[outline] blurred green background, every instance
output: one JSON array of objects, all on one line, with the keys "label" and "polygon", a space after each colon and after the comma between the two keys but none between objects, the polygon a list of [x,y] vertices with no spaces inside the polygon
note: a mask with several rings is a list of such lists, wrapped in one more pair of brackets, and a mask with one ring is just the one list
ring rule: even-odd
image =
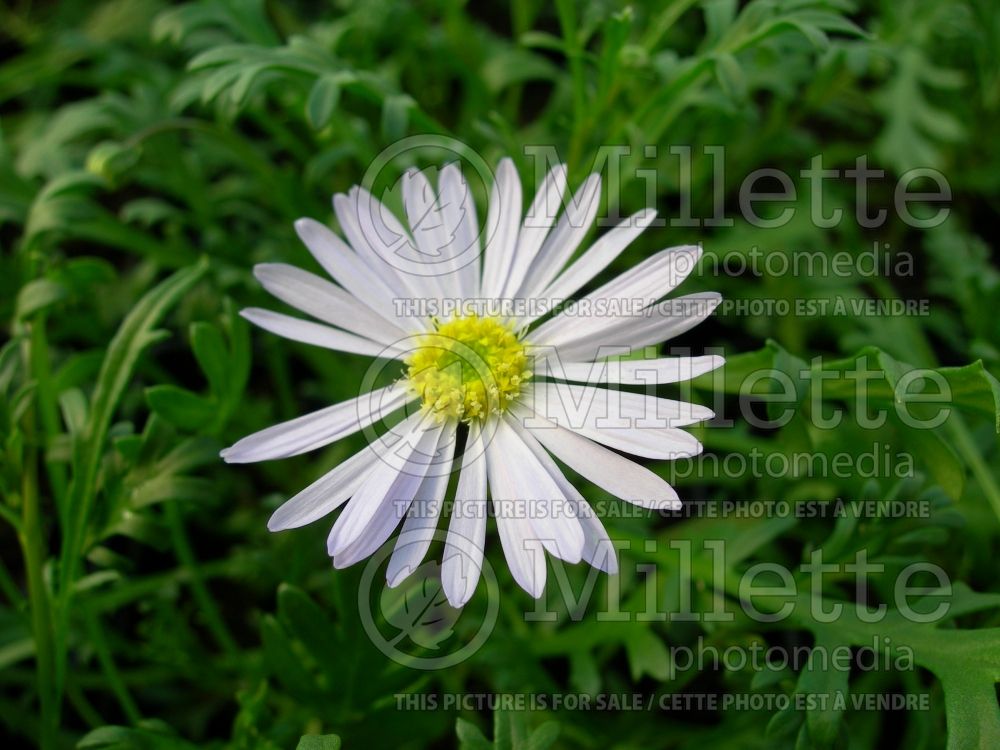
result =
[{"label": "blurred green background", "polygon": [[[614,748],[748,747],[1000,747],[1000,643],[998,401],[1000,278],[995,250],[1000,179],[1000,9],[994,1],[687,0],[623,5],[609,2],[268,2],[264,0],[12,2],[0,7],[0,313],[7,341],[0,352],[0,716],[6,747],[265,748],[319,747]],[[368,362],[249,331],[235,312],[246,305],[274,306],[250,276],[253,263],[276,260],[316,269],[291,227],[300,215],[332,222],[329,196],[358,182],[379,152],[406,135],[454,135],[491,163],[511,154],[531,195],[534,179],[525,146],[554,145],[578,186],[604,146],[629,146],[620,186],[605,187],[604,199],[624,215],[654,202],[661,216],[713,217],[720,197],[734,226],[670,226],[648,230],[608,271],[609,276],[665,246],[698,241],[714,255],[887,252],[912,257],[912,273],[835,276],[696,272],[681,290],[718,289],[727,300],[928,299],[929,316],[747,315],[729,306],[676,343],[728,354],[725,378],[697,383],[692,395],[734,421],[697,430],[712,456],[889,454],[875,477],[728,472],[652,463],[687,498],[713,504],[754,500],[918,499],[934,510],[925,517],[610,517],[610,536],[631,542],[618,579],[624,610],[643,610],[654,565],[659,611],[675,611],[685,590],[695,611],[733,610],[732,622],[600,621],[609,583],[602,575],[581,615],[573,618],[551,570],[547,605],[555,621],[525,619],[536,606],[510,579],[492,528],[487,551],[499,578],[500,616],[486,645],[460,664],[441,671],[413,671],[383,656],[364,631],[357,594],[362,566],[334,573],[325,554],[326,524],[270,536],[264,523],[276,505],[361,446],[361,435],[303,457],[247,467],[224,466],[217,451],[244,434],[355,394]],[[884,566],[863,598],[893,606],[897,573],[915,561],[939,564],[952,584],[949,616],[926,624],[845,618],[828,625],[801,614],[767,626],[739,614],[738,575],[762,560],[788,566],[807,595],[810,583],[798,567],[818,548],[832,562],[854,560],[859,549]],[[822,197],[848,217],[831,229],[809,221],[809,191],[800,188],[794,220],[779,228],[758,228],[737,217],[740,182],[756,168],[779,168],[796,177],[820,153],[828,169],[850,169],[861,154],[887,175],[871,184],[870,205],[891,208],[896,181],[914,167],[940,169],[953,191],[948,219],[932,229],[913,228],[892,212],[884,225],[866,229],[853,219],[855,184],[831,179]],[[929,695],[925,710],[775,709],[651,711],[491,710],[488,706],[399,711],[395,695],[460,693],[702,695],[839,694]],[[912,649],[915,665],[902,669],[674,669],[671,646],[868,646],[886,636]],[[892,386],[909,366],[938,368],[951,388],[954,413],[936,430],[914,429],[893,416],[878,428],[859,424],[853,380],[809,398],[822,374],[855,372],[861,359],[877,374],[867,393],[876,404],[893,405]],[[795,386],[791,398],[745,389],[747,372],[783,372]],[[490,592],[482,584],[450,637],[460,642],[476,630]],[[859,595],[852,575],[830,575],[817,597],[853,603]],[[724,581],[714,578],[706,538],[728,544]],[[750,425],[745,413],[766,415],[766,406],[794,414],[780,426]],[[690,174],[682,174],[668,149],[683,143],[694,150]],[[718,181],[705,145],[726,147],[725,177]],[[837,430],[816,429],[815,414],[847,409]],[[388,167],[432,166],[433,154],[415,151]],[[576,567],[562,574],[576,595],[587,588],[587,572]],[[682,567],[672,540],[691,540],[693,565]],[[608,501],[605,493],[573,476],[589,500]],[[911,455],[914,475],[900,479],[894,465]],[[653,197],[637,169],[657,169]]]}]

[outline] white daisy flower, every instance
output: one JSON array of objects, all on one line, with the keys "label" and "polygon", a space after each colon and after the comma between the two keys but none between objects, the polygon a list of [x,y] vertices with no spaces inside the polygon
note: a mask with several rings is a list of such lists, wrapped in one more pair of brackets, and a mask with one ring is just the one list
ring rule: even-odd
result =
[{"label": "white daisy flower", "polygon": [[[253,307],[242,312],[248,320],[280,336],[333,350],[397,361],[395,383],[253,434],[221,452],[226,462],[245,463],[299,455],[364,430],[369,445],[284,503],[268,521],[272,531],[301,527],[345,506],[330,531],[327,549],[338,569],[371,556],[403,524],[388,565],[388,583],[395,586],[420,565],[436,533],[452,475],[457,472],[441,570],[442,584],[450,604],[460,608],[471,596],[480,578],[490,499],[504,553],[515,581],[535,598],[542,595],[546,575],[545,552],[571,563],[583,560],[611,574],[617,571],[615,552],[599,519],[559,466],[557,460],[613,496],[649,509],[677,509],[681,504],[673,487],[647,468],[622,456],[620,451],[653,460],[693,456],[701,451],[700,443],[681,428],[714,416],[706,407],[602,385],[643,386],[687,380],[722,365],[719,356],[636,359],[621,357],[685,332],[712,313],[721,298],[713,292],[660,301],[694,269],[701,249],[691,245],[663,250],[569,306],[552,311],[552,303],[569,299],[596,277],[654,220],[652,209],[628,217],[572,260],[597,213],[601,178],[592,174],[560,214],[568,181],[564,165],[549,172],[523,221],[522,188],[513,163],[507,158],[498,165],[482,244],[473,201],[460,170],[453,164],[441,170],[437,194],[419,171],[405,175],[402,192],[409,230],[363,188],[333,197],[334,210],[347,241],[311,218],[296,222],[298,235],[335,283],[285,264],[258,264],[254,274],[271,294],[316,319],[311,321]],[[378,435],[374,425],[397,421]]]}]

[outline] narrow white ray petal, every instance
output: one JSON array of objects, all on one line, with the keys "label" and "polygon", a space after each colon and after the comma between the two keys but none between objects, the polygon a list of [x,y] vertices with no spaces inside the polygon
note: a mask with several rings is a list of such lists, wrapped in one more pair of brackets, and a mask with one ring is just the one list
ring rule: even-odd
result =
[{"label": "narrow white ray petal", "polygon": [[537,501],[529,509],[529,522],[537,537],[549,553],[571,563],[579,562],[582,558],[584,535],[578,519],[574,516],[575,504],[569,502],[558,483],[526,445],[515,428],[514,420],[506,414],[501,422],[505,427],[501,441],[506,444],[505,450],[516,467],[521,483],[529,492],[538,488],[546,488],[544,492],[555,492],[555,495],[544,495],[541,502]]},{"label": "narrow white ray petal", "polygon": [[404,383],[397,383],[279,424],[272,426],[243,438],[220,454],[227,463],[246,463],[294,456],[327,445],[371,425],[379,419],[391,413],[412,399],[413,395]]},{"label": "narrow white ray petal", "polygon": [[582,557],[589,564],[613,575],[618,572],[617,556],[613,545],[603,525],[592,508],[578,491],[569,481],[550,455],[530,433],[514,420],[512,423],[520,436],[563,491],[567,499],[573,504],[575,513],[581,524],[585,538]]},{"label": "narrow white ray petal", "polygon": [[442,288],[437,279],[438,267],[420,254],[408,230],[388,208],[366,190],[355,186],[352,190],[359,207],[359,218],[362,229],[369,238],[388,237],[389,241],[382,246],[376,246],[376,251],[384,264],[391,265],[409,292],[416,298],[442,299]]},{"label": "narrow white ray petal", "polygon": [[474,198],[458,166],[453,163],[442,168],[439,180],[439,204],[449,227],[453,228],[454,239],[453,241],[455,260],[459,267],[459,284],[461,296],[467,299],[480,297],[481,251],[478,222]]},{"label": "narrow white ray petal", "polygon": [[565,164],[554,166],[542,182],[523,222],[507,276],[499,296],[512,298],[521,286],[529,269],[536,258],[546,238],[555,224],[560,211],[567,184],[567,171]]},{"label": "narrow white ray petal", "polygon": [[503,465],[490,470],[490,485],[497,516],[501,515],[501,506],[510,505],[511,509],[505,516],[519,515],[526,518],[535,538],[552,554],[569,562],[577,562],[582,558],[583,534],[578,522],[569,515],[568,504],[562,492],[505,419],[499,419],[488,447],[489,460],[496,464],[502,459]]},{"label": "narrow white ray petal", "polygon": [[423,276],[419,256],[407,231],[391,211],[364,189],[354,187],[345,195],[334,196],[334,208],[345,235],[358,254],[396,293],[396,299],[410,300],[423,299],[439,299],[439,289],[434,283]]},{"label": "narrow white ray petal", "polygon": [[404,208],[412,237],[427,269],[428,282],[434,284],[442,298],[459,299],[461,295],[458,273],[459,267],[453,256],[452,229],[446,225],[445,214],[440,208],[437,196],[426,176],[420,170],[412,169],[406,172],[402,179]]},{"label": "narrow white ray petal", "polygon": [[599,195],[601,184],[600,174],[592,174],[572,198],[554,230],[547,236],[538,254],[532,263],[516,296],[523,299],[531,299],[541,294],[564,267],[584,238],[592,225],[600,205]]},{"label": "narrow white ray petal", "polygon": [[428,420],[421,411],[406,420],[401,440],[386,454],[354,495],[335,523],[328,541],[329,553],[336,558],[361,539],[375,543],[366,531],[374,519],[382,515],[394,514],[400,518],[406,512],[424,478],[439,459],[436,450],[445,425]]},{"label": "narrow white ray petal", "polygon": [[339,224],[351,247],[374,275],[382,279],[391,290],[396,298],[408,296],[408,288],[403,282],[395,265],[388,263],[381,253],[394,252],[395,246],[389,243],[405,243],[407,238],[398,236],[368,237],[362,227],[360,220],[360,210],[357,192],[351,191],[350,195],[340,194],[334,195],[332,203]]},{"label": "narrow white ray petal", "polygon": [[406,338],[408,334],[396,325],[384,319],[365,304],[341,288],[311,273],[290,265],[288,264],[257,264],[254,268],[254,274],[268,292],[284,302],[322,321],[385,345],[394,344]]},{"label": "narrow white ray petal", "polygon": [[[544,591],[546,576],[546,564],[543,547],[536,537],[523,510],[525,503],[520,503],[520,508],[511,501],[498,503],[495,498],[493,501],[498,533],[507,564],[516,583],[535,599],[540,598]],[[505,487],[505,479],[501,477],[506,470],[498,464],[503,461],[503,457],[496,455],[495,449],[487,447],[487,463],[489,478],[490,491],[492,495],[496,487]]]},{"label": "narrow white ray petal", "polygon": [[582,318],[590,317],[601,319],[607,316],[606,310],[610,309],[609,302],[615,301],[624,304],[634,304],[636,314],[673,290],[691,273],[701,255],[701,249],[696,246],[683,246],[661,251],[582,298],[573,312],[564,312],[547,321],[532,333],[534,339],[557,347],[573,334]]},{"label": "narrow white ray petal", "polygon": [[[565,270],[545,289],[537,296],[546,300],[564,300],[569,298],[607,267],[655,219],[656,212],[651,209],[645,209],[625,219],[618,225],[597,239],[589,249]],[[530,322],[541,315],[534,315],[523,322]]]},{"label": "narrow white ray petal", "polygon": [[487,220],[487,226],[485,240],[485,264],[481,287],[484,298],[495,298],[499,297],[508,273],[517,242],[522,216],[522,186],[512,159],[506,158],[500,161],[496,171],[496,182],[491,192]]},{"label": "narrow white ray petal", "polygon": [[402,359],[407,354],[394,346],[388,346],[323,324],[296,318],[272,311],[259,308],[247,308],[239,312],[241,316],[265,330],[288,339],[333,350],[366,356]]},{"label": "narrow white ray petal", "polygon": [[[664,460],[674,460],[699,455],[703,449],[701,443],[692,435],[679,429],[658,425],[643,424],[643,420],[631,418],[619,425],[605,415],[600,415],[598,410],[581,414],[575,419],[559,404],[550,404],[543,410],[547,419],[558,425],[611,448],[645,458]],[[514,409],[519,418],[530,421],[531,410],[519,404]]]},{"label": "narrow white ray petal", "polygon": [[[354,543],[348,545],[335,555],[330,552],[334,568],[339,569],[348,567],[368,558],[378,550],[389,538],[401,522],[407,510],[406,503],[401,501],[388,503],[376,514],[372,517],[363,532]],[[332,529],[327,541],[329,553],[333,537]]]},{"label": "narrow white ray petal", "polygon": [[582,436],[535,416],[523,424],[553,455],[579,474],[614,496],[642,507],[653,509],[680,509],[681,503],[673,488],[650,470]]},{"label": "narrow white ray petal", "polygon": [[438,466],[424,478],[409,509],[401,531],[388,564],[386,575],[388,586],[395,587],[415,571],[421,564],[433,540],[444,503],[445,494],[451,474],[454,456],[454,435],[457,422],[448,422],[440,442],[442,466]]},{"label": "narrow white ray petal", "polygon": [[399,314],[394,301],[397,293],[356,254],[339,236],[326,226],[312,219],[302,218],[295,222],[296,232],[318,262],[337,283],[389,322],[408,332],[426,331],[427,326],[423,319]]},{"label": "narrow white ray petal", "polygon": [[590,362],[572,362],[564,363],[561,359],[549,358],[536,363],[535,377],[548,377],[560,380],[583,382],[593,385],[605,384],[648,385],[684,382],[716,369],[724,364],[724,358],[716,354],[694,357],[674,357],[645,360],[629,360],[615,359]]},{"label": "narrow white ray petal", "polygon": [[550,342],[537,339],[534,331],[529,334],[528,339],[532,345],[549,350],[537,352],[540,357],[558,356],[562,361],[591,361],[604,356],[625,354],[638,351],[647,346],[665,341],[688,331],[710,315],[721,302],[721,296],[714,292],[703,292],[669,299],[647,308],[641,316],[590,318],[580,318],[571,322],[562,334],[563,342],[554,347]]},{"label": "narrow white ray petal", "polygon": [[349,499],[360,486],[378,459],[378,452],[374,446],[368,445],[282,504],[272,515],[268,522],[268,530],[279,531],[304,526],[330,513]]},{"label": "narrow white ray petal", "polygon": [[[354,541],[340,548],[334,547],[341,542],[335,535],[340,533],[336,524],[328,537],[328,552],[332,556],[335,569],[347,567],[369,557],[387,541],[414,502],[414,498],[427,497],[432,483],[436,482],[442,470],[444,456],[453,454],[453,441],[455,423],[445,426],[438,435],[429,452],[424,454],[424,448],[418,447],[416,463],[424,462],[427,466],[417,471],[427,471],[415,484],[410,477],[398,476],[394,482],[394,488],[386,494],[376,512],[371,514],[362,531]],[[413,471],[412,467],[404,468],[402,472]],[[419,417],[425,422],[425,417]],[[398,455],[394,460],[398,462]]]},{"label": "narrow white ray petal", "polygon": [[487,520],[487,474],[485,448],[478,423],[473,423],[469,429],[444,549],[441,576],[442,586],[450,604],[456,608],[464,606],[474,593],[480,577],[484,552]]},{"label": "narrow white ray petal", "polygon": [[623,428],[682,427],[712,418],[715,412],[701,405],[633,392],[607,389],[588,385],[560,382],[538,382],[524,391],[520,400],[536,413],[564,427],[575,429],[588,426],[596,428]]}]

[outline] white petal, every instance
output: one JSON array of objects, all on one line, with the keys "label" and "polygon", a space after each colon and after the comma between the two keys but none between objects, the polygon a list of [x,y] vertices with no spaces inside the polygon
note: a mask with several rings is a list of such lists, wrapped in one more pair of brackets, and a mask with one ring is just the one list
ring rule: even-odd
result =
[{"label": "white petal", "polygon": [[439,180],[439,203],[448,227],[452,228],[454,236],[453,251],[456,262],[459,266],[459,284],[462,298],[476,298],[480,296],[481,250],[475,201],[459,167],[452,163],[442,168]]},{"label": "white petal", "polygon": [[361,225],[358,193],[352,190],[348,195],[336,194],[333,198],[333,206],[339,224],[350,245],[372,273],[383,280],[397,298],[406,296],[407,288],[400,277],[398,270],[394,265],[386,261],[386,257],[392,258],[397,247],[409,241],[405,234],[393,237],[388,231],[383,238],[374,232],[370,238]]},{"label": "white petal", "polygon": [[[559,407],[554,408],[550,404],[545,417],[553,423],[614,449],[645,458],[664,460],[674,460],[699,455],[703,449],[701,443],[693,436],[679,429],[656,425],[646,426],[636,426],[636,420],[621,426],[614,426],[606,417],[585,413],[578,420],[574,420]],[[531,410],[519,405],[515,410],[520,418],[530,419]]]},{"label": "white petal", "polygon": [[360,541],[366,546],[374,544],[376,549],[382,542],[368,528],[376,518],[401,518],[409,507],[424,478],[439,459],[436,450],[445,426],[427,419],[424,413],[418,412],[403,423],[401,439],[374,469],[352,498],[335,523],[328,540],[328,551],[335,559],[335,564],[340,568],[342,560],[336,559],[347,551],[350,546]]},{"label": "white petal", "polygon": [[273,532],[304,526],[330,513],[349,499],[360,486],[378,460],[378,454],[374,446],[368,445],[282,504],[272,515],[268,522],[268,529]]},{"label": "white petal", "polygon": [[453,465],[454,449],[453,439],[457,422],[448,422],[441,440],[441,452],[443,464],[425,477],[411,504],[387,568],[386,576],[389,587],[395,587],[416,570],[422,562],[435,535]]},{"label": "white petal", "polygon": [[260,327],[284,338],[337,351],[341,351],[366,356],[401,359],[406,356],[406,352],[394,346],[387,346],[339,329],[322,324],[296,318],[272,311],[259,308],[247,308],[240,312],[241,316]]},{"label": "white petal", "polygon": [[521,400],[539,415],[564,427],[577,429],[589,426],[596,428],[623,428],[682,427],[712,418],[715,414],[712,410],[701,405],[633,392],[608,389],[572,383],[539,382],[524,391]]},{"label": "white petal", "polygon": [[[334,568],[339,569],[346,568],[371,556],[387,541],[393,532],[399,525],[407,510],[406,504],[400,501],[388,503],[385,507],[380,508],[380,512],[372,517],[362,533],[355,542],[338,551],[335,556],[330,552]],[[327,541],[329,553],[333,538],[332,529]]]},{"label": "white petal", "polygon": [[397,383],[288,421],[270,427],[243,438],[220,454],[227,463],[245,463],[293,456],[321,447],[354,433],[373,424],[377,420],[401,407],[413,397],[404,383]]},{"label": "white petal", "polygon": [[638,313],[677,287],[692,271],[701,255],[701,249],[696,246],[683,246],[661,251],[605,284],[579,301],[575,312],[564,312],[555,316],[532,333],[533,340],[556,346],[566,341],[578,327],[581,313],[586,315],[588,310],[599,311],[607,308],[607,303],[613,300],[634,304]]},{"label": "white petal", "polygon": [[450,604],[456,608],[464,606],[472,596],[479,581],[484,553],[487,518],[487,474],[485,450],[480,429],[474,422],[469,429],[463,461],[456,490],[443,557],[441,576],[442,586]]},{"label": "white petal", "polygon": [[483,296],[487,298],[498,298],[507,276],[517,243],[522,212],[522,190],[519,176],[512,160],[506,157],[499,164],[496,171],[496,182],[490,195],[485,244],[485,264],[481,287]]},{"label": "white petal", "polygon": [[601,357],[639,351],[644,347],[673,338],[694,327],[711,314],[721,302],[721,296],[713,291],[687,295],[663,301],[644,310],[642,316],[591,318],[579,318],[571,322],[561,334],[563,342],[553,347],[550,342],[537,339],[534,331],[527,337],[531,344],[542,348],[549,347],[549,352],[539,351],[538,356],[557,356],[564,362],[596,360]]},{"label": "white petal", "polygon": [[509,506],[506,517],[517,515],[526,518],[533,534],[551,554],[569,562],[577,562],[582,558],[583,534],[578,521],[570,515],[569,505],[559,488],[506,420],[500,418],[490,440],[487,450],[491,493],[498,518],[504,513],[500,506]]},{"label": "white petal", "polygon": [[499,296],[512,298],[521,286],[529,269],[536,258],[560,211],[567,183],[567,171],[565,165],[557,165],[548,174],[541,184],[525,218],[522,226],[503,288]]},{"label": "white petal", "polygon": [[502,548],[514,581],[534,598],[540,598],[544,592],[546,576],[546,564],[543,547],[537,539],[532,528],[527,519],[520,517],[506,505],[496,510],[497,526]]},{"label": "white petal", "polygon": [[489,443],[486,454],[490,493],[493,498],[495,516],[502,549],[514,580],[535,599],[539,598],[544,591],[546,575],[546,564],[543,547],[536,537],[524,511],[526,503],[522,501],[519,508],[513,501],[498,502],[497,497],[512,497],[510,473],[512,467],[504,466],[505,459],[493,443]]},{"label": "white petal", "polygon": [[364,189],[353,187],[347,196],[339,195],[334,197],[335,212],[345,234],[361,258],[396,291],[398,299],[440,299],[440,289],[433,279],[426,276],[428,270],[420,261],[420,257],[407,231],[391,211]]},{"label": "white petal", "polygon": [[284,264],[259,264],[254,267],[254,274],[268,292],[288,304],[322,321],[385,345],[394,344],[406,338],[408,334],[396,325],[387,321],[358,299],[334,284],[299,268]]},{"label": "white petal", "polygon": [[[548,300],[564,300],[570,297],[608,266],[655,218],[656,212],[651,209],[645,209],[625,219],[618,225],[603,235],[579,258],[556,278],[538,297]],[[541,316],[536,314],[531,319]]]},{"label": "white petal", "polygon": [[537,363],[536,376],[547,376],[555,379],[585,382],[594,385],[603,384],[648,385],[684,382],[716,369],[724,363],[724,358],[716,354],[696,357],[676,357],[645,360],[629,360],[615,359],[591,362],[579,362],[563,363],[560,359],[550,358]]},{"label": "white petal", "polygon": [[681,507],[681,503],[672,487],[651,471],[573,432],[542,420],[537,416],[522,424],[556,457],[572,469],[599,487],[615,496],[644,508],[677,510]]},{"label": "white petal", "polygon": [[573,505],[584,532],[585,540],[582,556],[585,561],[609,574],[614,574],[618,572],[617,557],[614,547],[603,525],[591,507],[579,492],[568,480],[549,454],[529,432],[515,422],[514,426],[518,433],[559,486],[567,498]]},{"label": "white petal", "polygon": [[599,195],[601,183],[600,175],[592,174],[572,198],[554,230],[547,236],[515,296],[524,299],[531,299],[541,294],[564,267],[586,235],[596,216],[600,204]]},{"label": "white petal", "polygon": [[335,233],[323,224],[308,218],[302,218],[295,222],[296,232],[315,258],[333,279],[356,298],[364,303],[386,320],[404,330],[411,332],[427,330],[423,319],[398,314],[394,304],[396,292],[377,274]]},{"label": "white petal", "polygon": [[418,170],[412,169],[406,172],[402,179],[404,208],[407,216],[410,231],[427,272],[427,281],[435,285],[441,297],[455,299],[462,297],[457,271],[459,267],[452,256],[452,232],[450,227],[446,226],[444,214],[440,209],[436,195],[426,176]]}]

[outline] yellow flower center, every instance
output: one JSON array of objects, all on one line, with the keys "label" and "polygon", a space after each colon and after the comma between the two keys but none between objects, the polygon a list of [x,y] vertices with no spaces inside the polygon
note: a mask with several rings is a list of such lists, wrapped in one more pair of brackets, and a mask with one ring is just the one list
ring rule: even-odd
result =
[{"label": "yellow flower center", "polygon": [[408,381],[422,400],[422,406],[442,419],[455,418],[466,422],[503,412],[519,394],[522,385],[532,374],[526,349],[510,326],[495,319],[470,315],[439,324],[434,332],[421,336],[418,347],[406,360]]}]

